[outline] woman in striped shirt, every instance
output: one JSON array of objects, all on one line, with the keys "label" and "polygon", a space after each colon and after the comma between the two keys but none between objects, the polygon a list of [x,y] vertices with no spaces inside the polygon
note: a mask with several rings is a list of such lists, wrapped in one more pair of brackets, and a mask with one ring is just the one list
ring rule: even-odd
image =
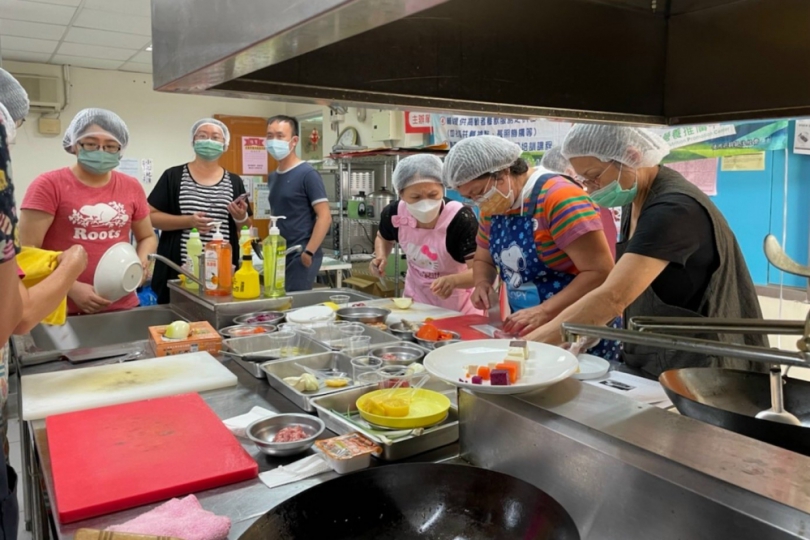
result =
[{"label": "woman in striped shirt", "polygon": [[[522,158],[520,146],[502,138],[486,135],[462,140],[452,148],[445,161],[445,183],[479,206],[481,215],[473,268],[475,288],[471,299],[477,309],[488,309],[490,293],[498,273],[506,287],[512,313],[506,321],[503,329],[510,334],[525,334],[546,323],[585,294],[601,285],[613,267],[613,260],[605,237],[599,212],[582,188],[568,179],[540,168],[530,168]],[[590,352],[608,359],[617,359],[618,348],[615,342],[602,342]]]},{"label": "woman in striped shirt", "polygon": [[[246,192],[242,179],[237,175],[224,169],[216,162],[228,147],[230,140],[229,129],[221,122],[211,117],[197,121],[192,128],[191,136],[195,157],[192,162],[166,169],[148,198],[153,225],[162,231],[157,252],[180,265],[187,264],[186,246],[192,229],[197,229],[204,244],[211,240],[215,223],[220,223],[220,231],[232,246],[233,264],[239,265],[239,231],[243,226],[251,227],[250,208],[243,196]],[[162,263],[157,262],[152,280],[152,288],[158,298],[158,303],[169,303],[168,280],[177,278],[177,273]]]}]

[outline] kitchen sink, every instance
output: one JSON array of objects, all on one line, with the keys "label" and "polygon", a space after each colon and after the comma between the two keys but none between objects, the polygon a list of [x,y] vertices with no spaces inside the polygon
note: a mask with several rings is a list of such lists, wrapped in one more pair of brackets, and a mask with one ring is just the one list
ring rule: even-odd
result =
[{"label": "kitchen sink", "polygon": [[149,306],[125,311],[68,317],[65,325],[58,327],[38,325],[27,336],[14,336],[13,344],[16,355],[22,365],[37,364],[54,360],[71,351],[81,350],[85,355],[90,351],[100,354],[108,352],[107,356],[122,355],[144,349],[142,344],[135,346],[136,342],[144,342],[148,340],[148,326],[168,325],[175,320],[186,319],[166,306]]}]

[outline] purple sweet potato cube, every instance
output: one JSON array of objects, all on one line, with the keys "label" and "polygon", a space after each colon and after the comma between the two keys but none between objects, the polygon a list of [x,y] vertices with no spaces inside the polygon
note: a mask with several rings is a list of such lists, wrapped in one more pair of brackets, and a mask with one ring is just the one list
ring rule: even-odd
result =
[{"label": "purple sweet potato cube", "polygon": [[502,385],[504,386],[509,385],[509,376],[508,371],[504,370],[495,369],[490,372],[490,384],[494,386],[497,385]]},{"label": "purple sweet potato cube", "polygon": [[482,377],[476,375],[472,377],[472,384],[481,385],[483,380]]}]

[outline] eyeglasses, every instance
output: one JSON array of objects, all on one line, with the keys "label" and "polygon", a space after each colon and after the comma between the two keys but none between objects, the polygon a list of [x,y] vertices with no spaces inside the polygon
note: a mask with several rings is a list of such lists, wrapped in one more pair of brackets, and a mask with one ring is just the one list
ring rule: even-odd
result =
[{"label": "eyeglasses", "polygon": [[224,143],[225,141],[224,137],[220,135],[216,134],[210,136],[204,133],[200,133],[194,136],[194,141],[200,141],[211,140],[217,142]]},{"label": "eyeglasses", "polygon": [[122,148],[120,144],[112,143],[101,145],[95,142],[79,142],[78,145],[81,148],[86,151],[96,151],[101,149],[105,152],[113,154],[120,153]]},{"label": "eyeglasses", "polygon": [[577,174],[574,175],[574,179],[582,185],[589,191],[600,188],[600,182],[601,177],[605,174],[610,167],[615,165],[615,162],[611,161],[595,178],[591,179],[581,175]]},{"label": "eyeglasses", "polygon": [[490,186],[493,181],[497,184],[499,180],[496,173],[490,173],[489,180],[483,189],[479,192],[474,195],[472,193],[468,198],[469,200],[477,204],[483,202],[486,198],[487,194],[491,191]]}]

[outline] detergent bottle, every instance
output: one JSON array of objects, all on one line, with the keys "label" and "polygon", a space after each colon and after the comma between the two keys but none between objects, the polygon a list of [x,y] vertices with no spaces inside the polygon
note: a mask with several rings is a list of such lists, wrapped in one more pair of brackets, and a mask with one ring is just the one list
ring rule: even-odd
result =
[{"label": "detergent bottle", "polygon": [[270,216],[271,224],[269,235],[263,242],[264,280],[264,296],[275,298],[285,296],[286,251],[287,247],[286,241],[280,234],[280,230],[277,225],[278,219],[286,219],[286,216]]},{"label": "detergent bottle", "polygon": [[245,253],[244,247],[247,242],[249,246],[252,240],[252,235],[251,231],[247,226],[243,226],[240,233],[239,242],[240,249],[239,260],[242,261],[244,257]]},{"label": "detergent bottle", "polygon": [[216,231],[212,236],[212,240],[206,244],[204,251],[204,255],[205,265],[204,272],[205,294],[213,296],[227,296],[231,294],[232,290],[232,249],[230,243],[226,242],[223,235],[220,231],[221,221],[215,224]]},{"label": "detergent bottle", "polygon": [[243,299],[253,299],[258,298],[261,294],[260,278],[259,274],[253,266],[252,261],[252,250],[250,236],[246,241],[240,245],[243,255],[240,269],[235,272],[233,282],[233,290],[232,294],[234,298]]},{"label": "detergent bottle", "polygon": [[[201,280],[200,260],[200,256],[203,252],[203,245],[198,230],[194,227],[189,235],[189,239],[186,244],[186,250],[187,262],[186,266],[190,273]],[[184,282],[185,287],[190,290],[195,291],[199,291],[199,284],[187,278]]]}]

